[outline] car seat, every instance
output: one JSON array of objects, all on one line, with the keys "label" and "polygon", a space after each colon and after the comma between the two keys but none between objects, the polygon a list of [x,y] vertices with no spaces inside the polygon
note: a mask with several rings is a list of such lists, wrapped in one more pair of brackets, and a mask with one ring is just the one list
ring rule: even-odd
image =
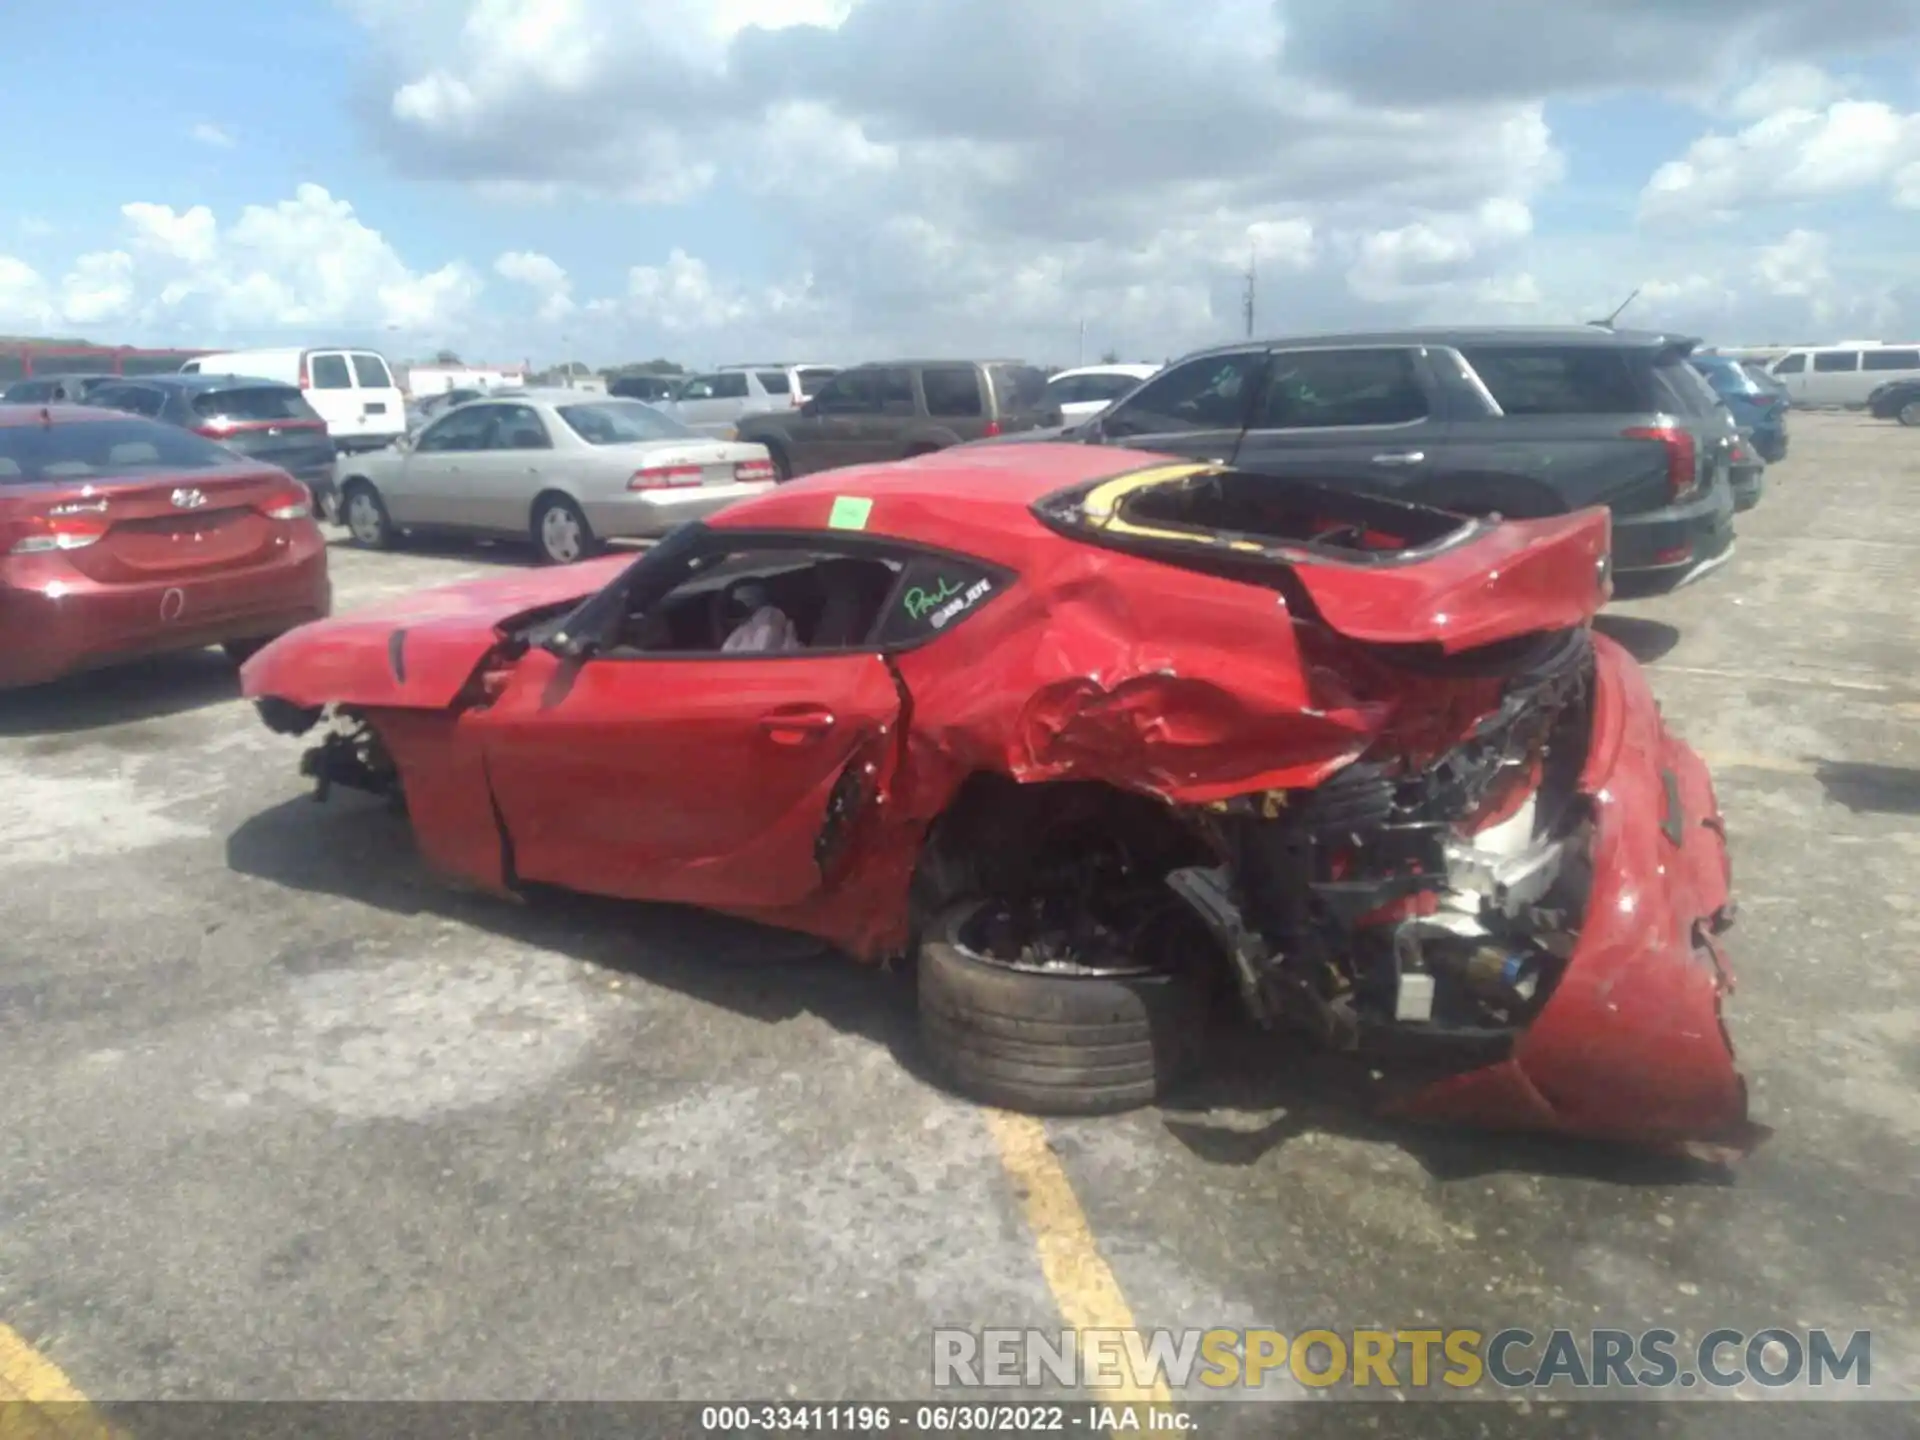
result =
[{"label": "car seat", "polygon": [[814,575],[825,597],[813,630],[810,648],[846,648],[865,641],[893,584],[893,575],[884,565],[871,561],[839,559],[824,562],[817,567]]}]

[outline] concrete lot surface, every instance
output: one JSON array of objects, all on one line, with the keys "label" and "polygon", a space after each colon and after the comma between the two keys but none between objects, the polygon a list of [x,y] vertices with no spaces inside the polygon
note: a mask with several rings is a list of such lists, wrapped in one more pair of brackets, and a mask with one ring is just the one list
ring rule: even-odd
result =
[{"label": "concrete lot surface", "polygon": [[[1792,446],[1726,569],[1677,596],[1623,607],[1604,623],[1649,662],[1668,717],[1713,765],[1730,824],[1742,919],[1729,938],[1742,983],[1729,1022],[1771,1142],[1729,1177],[1596,1149],[1384,1128],[1341,1104],[1318,1067],[1243,1051],[1172,1109],[1095,1122],[1012,1122],[948,1097],[916,1077],[902,984],[701,915],[583,902],[533,910],[455,894],[420,868],[401,820],[352,793],[317,806],[294,771],[302,744],[265,731],[214,651],[0,698],[0,1331],[93,1398],[804,1398],[928,1396],[933,1326],[1528,1326],[1871,1328],[1875,1393],[1920,1395],[1920,1323],[1913,1311],[1920,1187],[1920,672],[1920,433],[1848,415],[1795,415]],[[513,551],[365,552],[334,549],[339,608],[523,562]],[[1891,1417],[1861,1404],[1822,1415],[1820,1434],[1871,1433]],[[1684,1406],[1663,1433],[1708,1426],[1703,1406]]]}]

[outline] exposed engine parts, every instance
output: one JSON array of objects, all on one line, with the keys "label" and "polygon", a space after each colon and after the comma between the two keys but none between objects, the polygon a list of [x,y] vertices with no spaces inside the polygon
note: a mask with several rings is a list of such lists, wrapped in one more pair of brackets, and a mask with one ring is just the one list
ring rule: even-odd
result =
[{"label": "exposed engine parts", "polygon": [[399,773],[376,732],[361,719],[349,712],[334,712],[330,718],[336,728],[324,735],[318,744],[304,752],[299,773],[315,780],[314,800],[324,802],[335,784],[384,797],[398,804],[402,799]]},{"label": "exposed engine parts", "polygon": [[1225,952],[1247,1008],[1262,1023],[1306,1027],[1320,1043],[1351,1049],[1370,1042],[1489,1042],[1515,1033],[1545,1001],[1576,940],[1591,877],[1587,867],[1590,830],[1573,790],[1588,735],[1591,647],[1584,632],[1574,632],[1505,687],[1500,704],[1462,743],[1423,768],[1369,755],[1312,790],[1238,800],[1196,816],[1226,863],[1177,869],[1165,881],[1206,924]]}]

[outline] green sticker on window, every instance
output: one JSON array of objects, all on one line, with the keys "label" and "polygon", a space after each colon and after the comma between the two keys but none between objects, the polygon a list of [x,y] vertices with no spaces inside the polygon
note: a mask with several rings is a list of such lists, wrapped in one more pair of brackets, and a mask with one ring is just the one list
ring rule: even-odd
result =
[{"label": "green sticker on window", "polygon": [[828,521],[829,528],[857,530],[865,530],[871,511],[873,502],[868,498],[840,496],[834,498]]}]

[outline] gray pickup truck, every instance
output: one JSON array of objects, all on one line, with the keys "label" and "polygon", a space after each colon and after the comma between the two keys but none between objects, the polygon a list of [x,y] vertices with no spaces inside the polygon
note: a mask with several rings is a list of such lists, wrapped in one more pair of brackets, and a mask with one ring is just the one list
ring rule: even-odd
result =
[{"label": "gray pickup truck", "polygon": [[1533,518],[1597,505],[1612,511],[1615,594],[1627,599],[1672,591],[1719,567],[1734,553],[1735,485],[1753,495],[1758,461],[1685,361],[1698,342],[1690,338],[1580,326],[1418,330],[1293,338],[1222,345],[1175,361],[1101,414],[1074,427],[1013,435],[976,444],[1068,439],[1220,461],[1250,471],[1315,479],[1470,513]]}]

